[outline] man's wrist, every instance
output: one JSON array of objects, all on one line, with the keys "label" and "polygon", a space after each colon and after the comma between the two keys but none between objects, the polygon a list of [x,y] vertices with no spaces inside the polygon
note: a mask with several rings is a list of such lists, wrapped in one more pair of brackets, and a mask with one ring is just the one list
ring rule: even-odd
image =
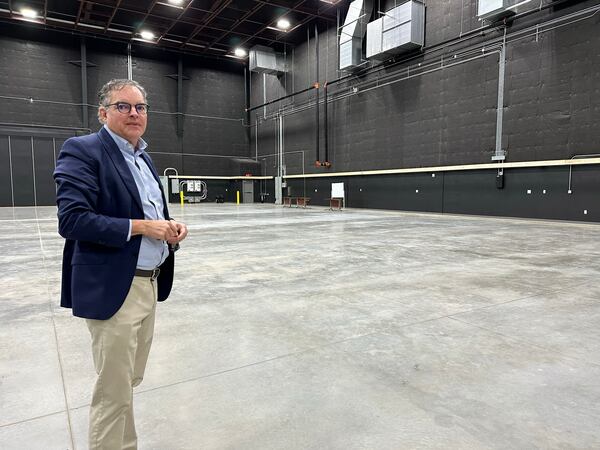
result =
[{"label": "man's wrist", "polygon": [[146,227],[146,221],[141,219],[132,219],[132,229],[131,234],[132,236],[137,235],[142,235],[145,233]]}]

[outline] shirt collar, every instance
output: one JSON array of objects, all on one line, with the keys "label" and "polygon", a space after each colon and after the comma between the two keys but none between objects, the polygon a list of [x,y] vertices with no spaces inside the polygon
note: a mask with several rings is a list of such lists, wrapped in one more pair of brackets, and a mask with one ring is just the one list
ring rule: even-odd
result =
[{"label": "shirt collar", "polygon": [[[104,123],[104,129],[108,132],[115,142],[121,151],[129,154],[134,155],[136,149],[125,139],[115,133]],[[147,143],[141,138],[139,138],[137,150],[141,153],[143,151],[147,148]]]}]

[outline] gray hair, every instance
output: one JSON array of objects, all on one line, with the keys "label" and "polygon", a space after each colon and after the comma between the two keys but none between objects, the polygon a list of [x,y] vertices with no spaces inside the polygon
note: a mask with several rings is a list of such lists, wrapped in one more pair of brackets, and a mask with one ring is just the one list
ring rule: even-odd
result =
[{"label": "gray hair", "polygon": [[104,122],[100,116],[100,107],[105,107],[109,104],[112,93],[116,91],[119,91],[128,86],[131,86],[136,88],[141,92],[145,102],[147,101],[147,97],[146,90],[137,82],[133,80],[125,79],[112,79],[102,86],[98,93],[99,103],[98,115],[98,119],[100,123],[104,124]]}]

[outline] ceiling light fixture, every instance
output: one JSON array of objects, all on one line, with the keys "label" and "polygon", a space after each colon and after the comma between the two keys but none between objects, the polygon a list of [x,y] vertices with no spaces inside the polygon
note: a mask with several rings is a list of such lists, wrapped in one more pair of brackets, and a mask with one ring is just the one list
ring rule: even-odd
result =
[{"label": "ceiling light fixture", "polygon": [[234,53],[236,57],[242,58],[247,56],[247,53],[245,49],[241,48],[235,48]]},{"label": "ceiling light fixture", "polygon": [[153,32],[146,30],[140,32],[140,36],[144,39],[147,40],[152,40],[155,38],[155,34]]},{"label": "ceiling light fixture", "polygon": [[168,3],[172,5],[179,6],[183,4],[183,0],[168,0]]},{"label": "ceiling light fixture", "polygon": [[27,18],[33,19],[37,18],[38,14],[38,12],[30,8],[22,8],[20,11],[21,15],[22,15]]},{"label": "ceiling light fixture", "polygon": [[287,30],[289,29],[291,25],[289,21],[287,19],[283,18],[277,21],[277,28],[279,28],[281,30]]}]

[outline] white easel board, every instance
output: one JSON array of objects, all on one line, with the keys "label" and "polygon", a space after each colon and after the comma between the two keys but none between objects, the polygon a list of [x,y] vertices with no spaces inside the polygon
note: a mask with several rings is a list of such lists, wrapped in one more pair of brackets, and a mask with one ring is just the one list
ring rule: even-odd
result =
[{"label": "white easel board", "polygon": [[344,183],[342,182],[340,183],[332,183],[331,186],[331,198],[345,198],[344,193]]}]

